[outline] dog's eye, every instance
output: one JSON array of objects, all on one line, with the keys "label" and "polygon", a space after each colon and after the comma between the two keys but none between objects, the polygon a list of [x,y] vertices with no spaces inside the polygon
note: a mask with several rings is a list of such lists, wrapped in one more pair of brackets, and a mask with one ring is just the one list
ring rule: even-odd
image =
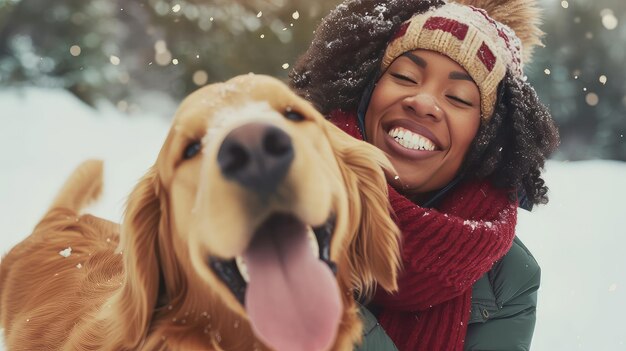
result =
[{"label": "dog's eye", "polygon": [[297,122],[304,121],[305,119],[303,115],[295,111],[289,109],[287,110],[286,110],[284,114],[287,119],[293,121]]},{"label": "dog's eye", "polygon": [[184,160],[185,159],[190,159],[192,158],[199,153],[202,147],[201,142],[199,141],[195,141],[189,144],[188,144],[183,153]]}]

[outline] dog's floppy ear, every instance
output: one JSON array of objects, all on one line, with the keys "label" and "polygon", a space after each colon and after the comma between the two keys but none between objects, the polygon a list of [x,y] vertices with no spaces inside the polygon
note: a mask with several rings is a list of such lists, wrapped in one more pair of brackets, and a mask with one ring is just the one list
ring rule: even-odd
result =
[{"label": "dog's floppy ear", "polygon": [[125,280],[123,287],[113,299],[111,306],[115,306],[115,322],[110,326],[112,339],[119,338],[120,348],[137,349],[147,332],[157,298],[159,286],[158,246],[157,239],[163,223],[161,219],[163,210],[160,199],[160,184],[156,168],[152,167],[139,182],[129,197],[123,223],[119,251],[124,257]]},{"label": "dog's floppy ear", "polygon": [[388,198],[388,190],[383,168],[391,170],[392,166],[383,153],[374,146],[353,138],[333,125],[329,124],[328,132],[330,142],[341,170],[349,197],[349,216],[350,226],[357,230],[349,245],[348,259],[352,276],[352,283],[358,294],[360,299],[370,299],[377,284],[389,292],[397,290],[396,276],[400,266],[400,232],[390,214],[390,206]]}]

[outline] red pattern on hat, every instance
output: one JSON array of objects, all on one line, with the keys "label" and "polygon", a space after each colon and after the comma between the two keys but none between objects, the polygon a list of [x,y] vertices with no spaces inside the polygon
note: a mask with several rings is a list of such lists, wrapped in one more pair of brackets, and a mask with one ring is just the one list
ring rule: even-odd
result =
[{"label": "red pattern on hat", "polygon": [[469,29],[467,25],[454,20],[441,17],[430,17],[425,23],[423,27],[424,29],[435,30],[441,30],[445,32],[449,33],[455,37],[460,40],[464,40],[466,36]]},{"label": "red pattern on hat", "polygon": [[483,9],[474,7],[475,6],[468,5],[469,8],[478,13],[482,15],[485,19],[489,21],[497,31],[498,35],[503,39],[507,48],[512,54],[512,60],[515,62],[516,66],[521,66],[521,61],[519,55],[513,54],[517,51],[519,51],[519,48],[513,48],[509,37],[502,29],[494,19],[489,16],[487,12]]},{"label": "red pattern on hat", "polygon": [[480,60],[485,66],[488,70],[490,72],[492,71],[494,67],[496,62],[496,58],[495,56],[488,46],[483,42],[480,48],[477,53],[477,55]]}]

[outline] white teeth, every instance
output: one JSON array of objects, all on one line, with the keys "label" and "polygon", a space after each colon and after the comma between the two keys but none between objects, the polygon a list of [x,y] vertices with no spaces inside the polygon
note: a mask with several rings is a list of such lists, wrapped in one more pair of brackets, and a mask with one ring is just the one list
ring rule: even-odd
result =
[{"label": "white teeth", "polygon": [[235,260],[239,271],[243,278],[246,283],[249,283],[249,277],[246,264],[245,263],[244,259],[240,256],[236,256]]},{"label": "white teeth", "polygon": [[412,136],[410,148],[414,149],[417,147],[415,146],[421,147],[420,139],[417,135],[413,134]]},{"label": "white teeth", "polygon": [[314,257],[319,258],[319,247],[316,235],[315,234],[312,227],[308,226],[307,235],[307,236],[309,240],[309,244],[311,245],[311,249],[314,255]]},{"label": "white teeth", "polygon": [[406,148],[415,150],[419,150],[434,151],[436,148],[432,141],[423,136],[402,128],[393,128],[387,133],[394,138],[396,142]]},{"label": "white teeth", "polygon": [[406,144],[410,146],[411,144],[413,134],[407,131],[407,132],[404,133],[403,138],[406,143]]},{"label": "white teeth", "polygon": [[[319,258],[319,247],[316,236],[311,227],[308,227],[307,233],[307,237],[311,246],[311,249],[314,255],[314,257]],[[236,256],[235,258],[236,264],[245,282],[249,283],[250,280],[246,263],[242,256]]]}]

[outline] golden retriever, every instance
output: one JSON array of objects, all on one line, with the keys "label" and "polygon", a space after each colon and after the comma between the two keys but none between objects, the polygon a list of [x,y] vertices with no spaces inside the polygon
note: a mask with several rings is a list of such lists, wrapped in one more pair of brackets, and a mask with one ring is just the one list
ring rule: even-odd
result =
[{"label": "golden retriever", "polygon": [[79,212],[84,205],[98,196],[102,185],[102,162],[93,160],[83,163],[70,177],[33,233],[4,256],[0,269],[0,318],[9,350],[279,350],[284,351],[351,350],[361,339],[362,327],[354,297],[368,297],[377,284],[388,291],[396,290],[396,275],[399,265],[399,232],[390,216],[383,168],[391,167],[383,154],[374,147],[346,135],[275,78],[250,74],[199,89],[182,101],[158,158],[129,196],[122,225]]}]

